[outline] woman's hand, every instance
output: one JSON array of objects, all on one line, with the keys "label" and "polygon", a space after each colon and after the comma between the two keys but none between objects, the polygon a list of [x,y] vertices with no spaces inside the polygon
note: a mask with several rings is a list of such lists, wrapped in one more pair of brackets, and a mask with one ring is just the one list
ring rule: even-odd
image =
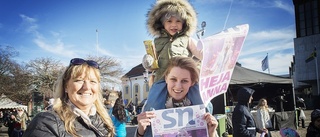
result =
[{"label": "woman's hand", "polygon": [[204,119],[206,120],[208,128],[208,132],[210,137],[215,137],[215,136],[217,133],[216,128],[217,130],[218,124],[218,122],[214,116],[209,113],[207,113],[204,115]]},{"label": "woman's hand", "polygon": [[261,130],[261,133],[266,132],[264,133],[268,134],[268,129],[265,128]]},{"label": "woman's hand", "polygon": [[145,111],[147,112],[143,112],[138,115],[137,114],[138,127],[138,131],[136,132],[140,132],[137,134],[143,135],[148,125],[149,127],[151,124],[151,118],[154,118],[156,116],[154,112],[150,111]]}]

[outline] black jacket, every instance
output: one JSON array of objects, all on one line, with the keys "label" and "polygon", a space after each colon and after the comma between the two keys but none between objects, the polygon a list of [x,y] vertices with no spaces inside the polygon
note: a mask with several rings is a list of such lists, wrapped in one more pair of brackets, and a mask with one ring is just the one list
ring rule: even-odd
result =
[{"label": "black jacket", "polygon": [[[34,117],[23,135],[23,137],[71,137],[71,135],[66,132],[64,125],[64,123],[54,111],[46,111],[48,112],[43,112],[39,113]],[[83,122],[82,118],[78,117],[75,121],[74,124],[76,128],[77,133],[82,136],[85,137],[100,137],[94,130],[90,128]],[[96,114],[96,115],[88,117],[90,118],[93,125],[100,131],[105,135],[108,135],[108,131],[101,118]]]},{"label": "black jacket", "polygon": [[307,132],[306,137],[320,137],[320,129],[316,128],[313,123],[314,122],[311,122],[308,127],[307,130]]},{"label": "black jacket", "polygon": [[254,119],[251,113],[250,114],[249,101],[250,97],[254,92],[254,90],[249,88],[240,88],[242,89],[238,90],[237,97],[238,95],[238,103],[234,109],[232,116],[233,136],[234,137],[256,137],[256,127]]}]

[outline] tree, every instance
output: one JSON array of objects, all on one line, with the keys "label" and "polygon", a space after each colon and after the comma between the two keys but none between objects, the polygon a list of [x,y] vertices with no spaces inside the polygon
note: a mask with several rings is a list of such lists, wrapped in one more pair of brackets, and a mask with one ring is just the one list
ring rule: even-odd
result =
[{"label": "tree", "polygon": [[[13,100],[20,103],[26,104],[30,99],[33,91],[38,91],[46,97],[52,97],[53,93],[53,86],[57,79],[59,74],[64,70],[64,65],[59,61],[54,60],[51,58],[39,58],[30,61],[24,65],[20,65],[13,60],[14,57],[18,56],[19,53],[13,48],[9,46],[5,47],[0,45],[0,94],[3,93]],[[98,63],[100,67],[101,77],[101,84],[104,89],[114,86],[116,84],[120,84],[120,78],[123,74],[123,70],[119,62],[115,59],[107,56],[97,57],[88,56],[87,59],[94,60]]]},{"label": "tree", "polygon": [[103,88],[113,87],[113,85],[116,85],[121,83],[120,79],[124,72],[124,71],[121,66],[120,62],[115,59],[111,57],[105,56],[98,57],[88,56],[87,59],[89,60],[93,60],[97,62],[99,64],[101,76],[101,81]]},{"label": "tree", "polygon": [[53,95],[53,88],[54,84],[57,79],[59,74],[60,74],[64,67],[62,63],[51,58],[37,58],[37,59],[29,61],[26,66],[31,74],[32,75],[32,79],[31,84],[34,85],[34,88],[41,93],[45,94],[46,97],[52,97]]},{"label": "tree", "polygon": [[0,93],[4,93],[5,94],[9,97],[11,96],[11,90],[12,84],[11,84],[13,79],[12,74],[12,67],[16,64],[13,60],[12,58],[18,55],[18,53],[12,47],[8,46],[1,46],[0,49]]},{"label": "tree", "polygon": [[4,94],[11,99],[19,103],[26,104],[29,100],[29,86],[28,81],[30,81],[30,74],[25,70],[23,66],[20,65],[13,60],[14,57],[18,56],[19,53],[13,48],[9,46],[5,46],[7,47],[0,47],[0,93]]},{"label": "tree", "polygon": [[18,54],[19,53],[15,51],[14,48],[13,48],[9,46],[3,47],[5,46],[1,46],[0,49],[0,88],[1,86],[0,91],[2,93],[6,93],[9,91],[10,91],[9,85],[10,85],[12,78],[12,69],[15,64],[16,64],[14,60],[12,58],[17,56]]},{"label": "tree", "polygon": [[30,87],[32,86],[30,82],[32,79],[32,78],[31,74],[27,71],[26,67],[18,64],[15,64],[12,70],[13,77],[11,91],[13,92],[13,96],[12,100],[13,100],[19,103],[25,104],[26,105],[28,101],[29,103],[32,88]]}]

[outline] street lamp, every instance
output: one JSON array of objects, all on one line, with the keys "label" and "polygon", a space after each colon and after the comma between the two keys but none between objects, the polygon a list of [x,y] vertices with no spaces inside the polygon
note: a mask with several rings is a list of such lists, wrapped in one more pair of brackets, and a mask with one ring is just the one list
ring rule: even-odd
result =
[{"label": "street lamp", "polygon": [[204,28],[206,27],[206,23],[204,20],[201,24],[201,29],[196,32],[198,33],[196,33],[199,40],[201,37],[202,35],[203,37],[205,30]]},{"label": "street lamp", "polygon": [[143,71],[144,81],[146,84],[148,81],[148,70],[146,69],[144,73]]}]

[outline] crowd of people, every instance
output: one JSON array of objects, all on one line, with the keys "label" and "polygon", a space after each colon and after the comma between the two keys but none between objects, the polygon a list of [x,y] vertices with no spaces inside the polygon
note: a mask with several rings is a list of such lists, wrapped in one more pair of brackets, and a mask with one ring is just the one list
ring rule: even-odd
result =
[{"label": "crowd of people", "polygon": [[18,108],[14,109],[9,109],[2,111],[0,110],[1,119],[0,120],[0,126],[2,126],[2,125],[8,128],[7,133],[9,137],[22,137],[23,134],[27,127],[28,122],[29,124],[30,119],[26,111],[22,108]]},{"label": "crowd of people", "polygon": [[[260,133],[261,137],[271,137],[271,130],[274,130],[270,117],[267,101],[265,98],[261,98],[256,108],[257,109],[256,118],[252,115],[250,106],[252,102],[253,98],[254,90],[250,88],[246,87],[241,87],[237,92],[238,102],[232,113],[232,135],[235,137],[256,137],[257,133]],[[280,133],[281,137],[298,137],[302,136],[311,137],[320,137],[320,109],[316,109],[312,111],[312,112],[310,117],[311,121],[307,129],[306,135],[300,135],[296,130],[286,127],[280,128]],[[304,114],[300,107],[298,109],[299,115],[297,120],[300,119],[298,122],[301,120],[301,112],[304,116]],[[305,128],[303,123],[301,128]],[[307,118],[302,118],[303,120]]]},{"label": "crowd of people", "polygon": [[[102,101],[102,96],[100,80],[99,64],[92,60],[86,60],[79,58],[75,58],[70,61],[70,64],[62,73],[55,84],[54,91],[54,101],[51,107],[45,111],[38,113],[31,121],[26,129],[21,123],[21,129],[24,131],[23,136],[29,137],[30,136],[38,137],[49,136],[84,136],[88,137],[92,136],[119,136],[117,137],[127,136],[125,123],[129,121],[129,114],[123,105],[123,101],[121,97],[118,98],[112,108],[108,111]],[[151,108],[159,109],[194,105],[203,103],[198,92],[198,87],[199,71],[193,59],[186,57],[173,57],[170,61],[168,68],[165,72],[165,80],[160,80],[151,88],[150,95],[158,94],[163,99],[163,103],[153,103],[149,101],[145,104],[144,108]],[[145,109],[138,115],[137,122],[138,120],[137,136],[151,136],[149,118],[153,117],[152,112]],[[203,117],[207,124],[210,137],[218,135],[216,129],[219,124],[208,108],[208,112]],[[19,121],[24,116],[18,113],[11,118]],[[163,90],[159,91],[159,84]],[[161,99],[156,97],[155,101]]]}]

